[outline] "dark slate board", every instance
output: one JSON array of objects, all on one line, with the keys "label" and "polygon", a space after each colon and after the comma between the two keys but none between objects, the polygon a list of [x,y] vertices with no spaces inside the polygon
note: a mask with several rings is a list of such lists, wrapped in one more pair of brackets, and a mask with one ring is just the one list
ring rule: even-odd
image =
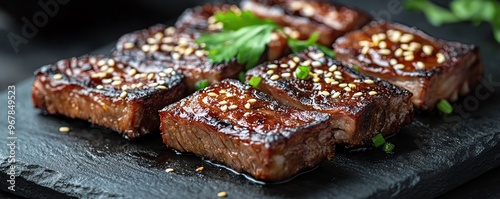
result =
[{"label": "dark slate board", "polygon": [[[500,72],[496,64],[500,62],[500,45],[495,43],[487,25],[476,27],[466,24],[459,24],[436,28],[426,23],[420,14],[403,12],[390,15],[393,20],[416,26],[441,38],[480,45],[485,64],[486,85],[455,103],[465,111],[446,117],[436,114],[419,113],[412,124],[407,126],[397,135],[389,140],[397,146],[394,154],[385,154],[379,150],[349,151],[340,148],[336,158],[321,165],[316,169],[283,184],[265,185],[256,184],[225,169],[210,164],[197,157],[186,155],[178,155],[161,144],[159,134],[133,141],[125,140],[115,133],[83,121],[44,115],[32,107],[30,91],[33,79],[29,79],[16,85],[16,163],[17,169],[15,194],[32,198],[63,198],[72,197],[95,198],[215,198],[218,192],[227,190],[229,198],[417,198],[438,196],[500,165],[500,92]],[[0,178],[0,189],[7,192],[8,149],[7,133],[2,133],[0,140],[1,151]],[[0,93],[0,121],[2,132],[7,132],[7,92]],[[380,13],[387,10],[387,1],[363,2],[367,12]],[[68,133],[58,133],[59,126],[70,126],[72,131]],[[193,171],[201,165],[206,169],[201,172]],[[168,168],[175,168],[175,173],[164,172]],[[110,52],[108,47],[100,52]],[[342,1],[349,5],[354,2]]]}]

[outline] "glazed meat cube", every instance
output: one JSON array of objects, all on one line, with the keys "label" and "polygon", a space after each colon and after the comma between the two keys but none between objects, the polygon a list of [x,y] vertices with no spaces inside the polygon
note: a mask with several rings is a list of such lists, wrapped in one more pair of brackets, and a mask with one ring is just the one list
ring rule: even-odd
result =
[{"label": "glazed meat cube", "polygon": [[241,172],[247,172],[259,180],[272,181],[282,180],[290,177],[304,169],[312,167],[333,156],[335,143],[333,133],[329,127],[329,116],[315,111],[306,111],[287,106],[279,103],[265,94],[236,80],[228,79],[199,91],[176,103],[170,105],[160,111],[161,127],[163,140],[166,145],[182,152],[190,152],[225,164],[235,170]]},{"label": "glazed meat cube", "polygon": [[373,79],[343,65],[339,62],[327,57],[320,51],[314,48],[310,48],[305,51],[279,60],[258,66],[247,72],[247,79],[254,77],[262,78],[258,88],[283,103],[306,110],[314,110],[331,115],[330,124],[335,133],[336,142],[352,147],[370,143],[372,137],[379,133],[385,136],[398,132],[403,125],[409,123],[413,116],[413,109],[410,99],[412,95],[406,90],[379,79]]},{"label": "glazed meat cube", "polygon": [[184,73],[190,92],[194,91],[195,83],[201,80],[207,80],[211,83],[215,83],[227,78],[237,78],[238,74],[243,69],[243,65],[239,64],[235,61],[227,63],[214,63],[210,62],[207,56],[207,52],[199,45],[194,42],[200,34],[195,32],[182,32],[173,27],[169,27],[159,24],[146,29],[137,31],[123,36],[119,39],[116,49],[115,56],[130,56],[145,60],[155,60],[157,65],[164,65],[179,70]]},{"label": "glazed meat cube", "polygon": [[324,45],[329,46],[339,37],[350,31],[361,27],[371,21],[371,17],[363,12],[355,10],[339,5],[324,1],[312,0],[246,0],[241,3],[242,9],[251,11],[261,18],[269,19],[281,26],[294,37],[303,40],[309,38],[312,33],[319,32],[319,38],[318,42]]},{"label": "glazed meat cube", "polygon": [[158,132],[160,123],[158,114],[158,110],[186,96],[186,88],[183,75],[170,68],[164,68],[153,66],[147,66],[140,62],[130,61],[124,58],[113,59],[100,56],[84,56],[60,61],[55,64],[44,66],[36,72],[36,79],[33,84],[32,97],[34,106],[51,114],[60,114],[72,118],[82,119],[118,131],[127,138],[135,138],[151,132]]},{"label": "glazed meat cube", "polygon": [[352,32],[337,40],[334,47],[338,59],[343,62],[358,66],[363,73],[386,80],[394,84],[406,88],[414,94],[412,100],[415,106],[425,110],[433,109],[440,99],[446,99],[452,101],[457,100],[459,94],[463,95],[469,92],[470,87],[478,83],[478,78],[484,74],[478,48],[474,46],[440,40],[432,37],[419,30],[399,24],[383,22],[372,22],[361,30]]}]

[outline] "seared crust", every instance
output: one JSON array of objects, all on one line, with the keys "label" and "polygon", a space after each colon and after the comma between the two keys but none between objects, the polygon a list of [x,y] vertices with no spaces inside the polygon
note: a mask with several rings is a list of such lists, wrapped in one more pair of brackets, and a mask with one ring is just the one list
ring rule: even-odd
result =
[{"label": "seared crust", "polygon": [[207,52],[202,49],[195,41],[199,36],[199,32],[188,31],[184,32],[173,27],[168,27],[164,25],[158,24],[147,29],[141,30],[122,36],[117,43],[115,55],[120,56],[130,56],[146,60],[155,60],[159,64],[164,65],[182,71],[186,77],[186,79],[190,92],[194,91],[194,87],[195,83],[201,80],[207,80],[211,83],[215,83],[227,78],[236,78],[244,66],[234,61],[227,63],[214,63],[210,62],[207,56]]},{"label": "seared crust", "polygon": [[55,64],[44,66],[36,72],[36,79],[33,85],[32,95],[34,106],[51,114],[60,114],[72,118],[79,118],[117,131],[129,138],[135,138],[148,133],[158,131],[159,123],[159,117],[156,112],[165,106],[182,98],[186,95],[186,87],[184,81],[184,77],[180,72],[160,66],[147,65],[139,61],[132,61],[127,58],[108,58],[100,56],[84,56],[60,61]]},{"label": "seared crust", "polygon": [[333,156],[335,142],[328,123],[330,117],[326,114],[310,111],[305,111],[283,105],[274,100],[265,94],[235,80],[228,79],[199,91],[184,99],[168,106],[160,112],[162,136],[165,144],[170,147],[183,152],[191,152],[204,157],[224,163],[237,171],[245,171],[260,180],[271,181],[282,180],[290,177],[303,169],[312,167]]},{"label": "seared crust", "polygon": [[[386,136],[398,132],[403,125],[409,123],[414,115],[410,99],[412,94],[406,90],[379,79],[373,79],[359,73],[326,56],[320,51],[314,48],[310,48],[306,51],[270,63],[261,65],[247,72],[247,79],[254,77],[261,77],[262,81],[258,88],[281,102],[306,110],[314,110],[330,114],[332,127],[335,131],[335,137],[338,143],[343,143],[349,146],[358,146],[368,143],[373,136],[380,133]],[[309,66],[311,73],[305,80],[297,79],[294,72],[299,65]]]},{"label": "seared crust", "polygon": [[408,27],[400,24],[379,21],[370,23],[361,30],[349,33],[337,40],[333,46],[338,60],[351,65],[357,65],[362,72],[372,76],[378,77],[405,88],[413,93],[412,102],[418,107],[425,110],[433,109],[439,99],[446,99],[450,101],[455,101],[459,94],[463,95],[469,92],[469,87],[478,83],[478,77],[483,76],[483,69],[479,54],[479,49],[472,45],[468,45],[436,39],[417,29]]},{"label": "seared crust", "polygon": [[276,23],[286,28],[290,28],[296,30],[300,33],[298,38],[302,40],[309,38],[312,33],[317,32],[320,34],[319,39],[319,43],[329,46],[339,37],[352,30],[357,29],[368,23],[372,19],[369,15],[357,10],[354,10],[337,4],[333,4],[329,2],[318,0],[246,0],[241,3],[242,9],[251,11],[259,17],[272,20]]}]

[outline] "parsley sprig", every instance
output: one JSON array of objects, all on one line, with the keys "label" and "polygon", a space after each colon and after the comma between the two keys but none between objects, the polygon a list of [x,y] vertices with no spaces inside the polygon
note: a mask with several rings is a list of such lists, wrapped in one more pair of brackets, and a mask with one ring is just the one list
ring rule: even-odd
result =
[{"label": "parsley sprig", "polygon": [[250,11],[244,11],[236,13],[231,11],[224,13],[216,13],[214,17],[219,22],[223,23],[223,30],[218,33],[207,33],[203,34],[197,39],[197,43],[204,43],[209,56],[210,61],[217,63],[230,61],[236,58],[239,64],[246,64],[246,70],[254,67],[259,61],[267,46],[272,41],[272,35],[274,31],[280,31],[288,37],[288,44],[295,53],[299,52],[310,46],[316,46],[327,55],[333,57],[334,55],[333,51],[325,46],[316,43],[319,35],[315,33],[306,41],[302,41],[294,39],[287,35],[280,26],[269,20],[264,20],[257,17]]},{"label": "parsley sprig", "polygon": [[429,0],[406,0],[406,7],[409,9],[420,11],[424,13],[431,24],[435,26],[439,26],[443,24],[469,21],[477,25],[485,21],[490,23],[493,28],[495,38],[500,44],[500,3],[495,0],[453,0],[449,5],[449,9],[437,5]]}]

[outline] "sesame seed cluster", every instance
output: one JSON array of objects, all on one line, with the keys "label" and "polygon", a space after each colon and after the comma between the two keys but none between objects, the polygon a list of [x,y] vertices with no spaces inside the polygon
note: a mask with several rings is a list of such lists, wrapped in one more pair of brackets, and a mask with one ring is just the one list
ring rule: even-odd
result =
[{"label": "sesame seed cluster", "polygon": [[[371,35],[368,40],[362,40],[357,43],[360,47],[359,52],[362,55],[357,57],[360,61],[365,59],[365,57],[370,56],[372,60],[379,59],[386,63],[395,70],[398,71],[405,70],[403,71],[423,70],[441,65],[446,61],[446,56],[428,41],[413,34],[396,29],[389,29]],[[373,61],[373,63],[380,63],[382,62]]]},{"label": "sesame seed cluster", "polygon": [[[155,72],[141,72],[127,64],[118,61],[113,58],[97,57],[93,56],[93,57],[84,58],[72,63],[69,69],[65,70],[67,74],[57,73],[51,77],[55,80],[62,80],[65,76],[72,76],[69,78],[82,77],[83,75],[83,79],[90,77],[89,86],[97,90],[110,91],[122,91],[119,95],[120,98],[126,98],[130,91],[137,89],[146,89],[167,90],[169,86],[170,78],[178,72],[171,68],[167,68],[163,70],[155,70]],[[59,68],[67,68],[65,61],[58,62]]]},{"label": "sesame seed cluster", "polygon": [[247,116],[252,109],[254,104],[257,103],[258,100],[249,96],[250,95],[241,94],[242,90],[236,90],[236,88],[218,89],[212,88],[207,92],[208,100],[204,102],[209,105],[214,104],[223,112],[233,111],[238,109],[247,111],[243,116]]},{"label": "sesame seed cluster", "polygon": [[[348,74],[343,67],[329,61],[321,51],[313,51],[308,53],[308,58],[304,59],[297,56],[286,58],[278,62],[271,63],[266,65],[266,72],[262,77],[270,80],[271,81],[293,81],[299,84],[312,84],[312,88],[314,95],[328,97],[335,99],[340,98],[345,99],[372,96],[378,95],[377,88],[375,81],[366,77],[361,78],[352,74]],[[309,76],[302,80],[298,78],[295,73],[297,66],[306,66],[310,68]]]}]

